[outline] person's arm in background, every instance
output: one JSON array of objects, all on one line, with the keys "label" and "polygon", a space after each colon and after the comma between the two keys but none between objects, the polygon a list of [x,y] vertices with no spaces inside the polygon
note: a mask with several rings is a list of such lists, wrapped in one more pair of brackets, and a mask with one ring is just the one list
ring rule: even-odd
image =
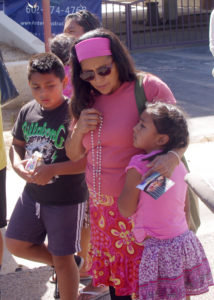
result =
[{"label": "person's arm in background", "polygon": [[209,47],[212,54],[214,57],[214,10],[213,10],[210,16],[209,31]]}]

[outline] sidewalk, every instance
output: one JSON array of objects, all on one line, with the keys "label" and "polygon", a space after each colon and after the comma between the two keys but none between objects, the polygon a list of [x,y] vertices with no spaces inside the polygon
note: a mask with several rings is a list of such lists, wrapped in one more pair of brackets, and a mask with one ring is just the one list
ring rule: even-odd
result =
[{"label": "sidewalk", "polygon": [[[40,299],[45,300],[53,299],[54,285],[50,284],[48,280],[51,274],[50,268],[40,264],[12,256],[5,248],[3,263],[2,276],[0,274],[0,285],[2,293],[2,297],[1,300],[38,300]],[[195,143],[190,144],[188,149],[186,155],[191,171],[206,175],[213,173],[213,165],[210,164],[210,157],[213,161],[214,145],[214,137],[211,142]],[[214,247],[214,216],[202,202],[200,202],[201,222],[202,223],[197,234],[204,247],[214,275],[214,255],[213,251]],[[13,170],[9,170],[7,177],[8,207],[8,217],[10,217],[12,211],[18,196],[21,192],[24,184],[24,181],[15,174]],[[211,287],[209,293],[203,295],[194,297],[195,300],[214,300],[214,288]],[[14,271],[20,264],[24,266],[23,271],[15,272]],[[108,300],[111,299],[107,296],[97,299]]]},{"label": "sidewalk", "polygon": [[[142,69],[144,64],[146,70],[156,74],[167,82],[179,100],[179,104],[186,107],[184,108],[191,117],[189,122],[191,137],[191,142],[186,153],[186,157],[192,172],[195,172],[205,176],[213,176],[214,164],[214,102],[212,101],[214,89],[214,80],[211,76],[211,71],[212,59],[206,48],[202,46],[198,48],[191,48],[149,51],[143,53],[139,52],[134,53],[133,55],[138,67]],[[53,299],[54,285],[50,284],[48,280],[51,273],[51,269],[43,265],[12,256],[5,248],[2,273],[0,273],[0,287],[2,295],[1,300],[46,300]],[[204,247],[214,275],[214,216],[204,204],[200,201],[201,225],[197,234]],[[23,188],[24,183],[22,179],[17,176],[8,164],[7,180],[8,206],[8,217],[9,219],[17,199]],[[211,287],[209,292],[200,296],[191,297],[195,300],[214,300],[214,287]],[[11,141],[9,123],[7,123],[6,130],[4,136],[7,142],[7,150]],[[3,120],[8,120],[12,117],[10,113],[3,113]],[[23,271],[13,272],[20,264],[24,266]],[[111,298],[107,296],[96,299],[108,300]],[[191,92],[194,85],[194,93]],[[182,88],[180,85],[182,81]]]}]

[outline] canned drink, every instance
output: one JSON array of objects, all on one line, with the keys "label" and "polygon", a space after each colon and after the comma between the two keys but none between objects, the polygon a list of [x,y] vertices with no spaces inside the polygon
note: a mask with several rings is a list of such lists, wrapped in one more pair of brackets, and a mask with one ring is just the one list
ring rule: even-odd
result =
[{"label": "canned drink", "polygon": [[[25,167],[25,169],[29,171],[29,172],[33,172],[35,169],[37,167],[43,164],[44,164],[43,156],[41,152],[35,151],[32,156],[28,161]],[[59,176],[55,176],[46,184],[50,184],[56,181],[57,178],[59,178]]]},{"label": "canned drink", "polygon": [[41,153],[37,151],[35,151],[32,156],[28,161],[25,167],[25,169],[29,171],[29,172],[33,172],[37,166],[38,166],[44,163],[43,161],[43,157],[42,153]]}]

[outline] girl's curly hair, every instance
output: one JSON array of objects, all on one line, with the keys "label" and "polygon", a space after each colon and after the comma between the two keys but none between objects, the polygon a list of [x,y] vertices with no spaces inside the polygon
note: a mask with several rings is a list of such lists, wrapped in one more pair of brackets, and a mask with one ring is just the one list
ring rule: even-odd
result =
[{"label": "girl's curly hair", "polygon": [[189,141],[189,134],[187,122],[183,111],[175,105],[169,104],[162,102],[157,102],[153,104],[148,104],[146,108],[147,113],[151,116],[158,133],[165,134],[169,136],[169,140],[164,146],[164,153],[168,152],[169,150],[182,148],[187,146]]}]

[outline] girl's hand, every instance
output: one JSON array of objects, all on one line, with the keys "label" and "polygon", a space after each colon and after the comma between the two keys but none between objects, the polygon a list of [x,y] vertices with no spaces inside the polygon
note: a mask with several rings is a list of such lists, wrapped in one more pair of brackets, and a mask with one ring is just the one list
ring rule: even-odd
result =
[{"label": "girl's hand", "polygon": [[32,176],[32,182],[38,185],[44,185],[48,184],[49,181],[55,176],[54,172],[54,168],[53,165],[49,164],[50,165],[45,164],[41,164],[43,165],[38,166],[34,171],[31,176]]},{"label": "girl's hand", "polygon": [[147,164],[147,167],[151,168],[146,172],[142,178],[142,180],[143,180],[151,175],[152,173],[157,172],[166,177],[170,178],[175,168],[178,164],[178,159],[174,154],[169,152],[165,154],[156,156],[154,160],[151,162]]},{"label": "girl's hand", "polygon": [[84,135],[85,134],[92,130],[95,130],[100,122],[101,113],[97,110],[93,108],[88,108],[90,109],[84,109],[81,113],[80,117],[75,126],[75,130]]}]

